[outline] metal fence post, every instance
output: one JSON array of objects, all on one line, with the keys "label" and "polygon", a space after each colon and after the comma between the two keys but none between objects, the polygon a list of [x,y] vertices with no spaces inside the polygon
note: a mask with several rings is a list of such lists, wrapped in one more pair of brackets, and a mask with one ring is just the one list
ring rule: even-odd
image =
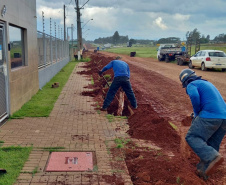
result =
[{"label": "metal fence post", "polygon": [[53,57],[52,44],[52,22],[50,17],[50,54],[51,66],[53,62]]},{"label": "metal fence post", "polygon": [[46,65],[46,48],[45,37],[45,33],[43,33],[43,51],[44,63],[45,67]]},{"label": "metal fence post", "polygon": [[64,41],[60,39],[57,38],[55,33],[55,37],[38,31],[37,32],[39,55],[39,62],[38,67],[39,69],[44,68],[57,62],[61,62],[64,61],[65,58],[69,57],[69,53],[70,51],[69,47],[69,43],[68,41]]}]

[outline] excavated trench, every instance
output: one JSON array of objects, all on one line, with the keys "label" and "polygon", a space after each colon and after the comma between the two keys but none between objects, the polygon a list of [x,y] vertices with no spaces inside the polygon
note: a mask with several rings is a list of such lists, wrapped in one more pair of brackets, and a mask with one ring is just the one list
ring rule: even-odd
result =
[{"label": "excavated trench", "polygon": [[[129,130],[127,132],[131,137],[133,142],[129,142],[125,148],[120,150],[124,157],[132,180],[134,184],[154,184],[159,185],[182,184],[193,184],[197,185],[202,184],[215,184],[219,185],[224,183],[223,177],[224,169],[220,168],[209,180],[205,181],[199,178],[195,172],[198,161],[198,157],[193,153],[184,140],[185,134],[191,122],[191,118],[181,114],[177,110],[177,113],[168,110],[170,106],[176,106],[170,101],[181,102],[178,98],[173,99],[174,95],[167,91],[167,84],[171,86],[168,87],[176,90],[177,86],[173,87],[169,79],[163,79],[163,76],[158,76],[155,81],[150,82],[152,76],[158,75],[144,69],[140,69],[136,66],[130,65],[131,74],[136,76],[131,81],[134,92],[138,102],[138,108],[132,116],[128,110],[129,102],[125,96],[124,107],[122,115],[128,117]],[[100,102],[94,105],[96,107],[101,107],[105,96],[108,90],[107,82],[98,75],[98,70],[103,68],[107,64],[115,58],[96,53],[85,53],[92,59],[86,65],[80,74],[89,76],[94,80],[94,84],[87,86],[87,90],[82,93],[82,95],[94,97],[95,102]],[[107,110],[109,114],[117,115],[118,111],[118,101],[116,97]],[[166,90],[168,102],[164,104],[161,103],[164,96],[166,96],[156,89],[159,84]],[[109,70],[104,73],[113,77],[113,70]],[[116,156],[120,155],[117,150],[112,150],[112,154]],[[141,145],[136,143],[135,140],[144,142]],[[147,91],[147,86],[151,86],[152,91]],[[146,81],[141,82],[145,75],[147,76]],[[184,105],[178,104],[175,109]],[[189,102],[185,99],[184,106]],[[117,97],[119,97],[120,90],[117,93]]]}]

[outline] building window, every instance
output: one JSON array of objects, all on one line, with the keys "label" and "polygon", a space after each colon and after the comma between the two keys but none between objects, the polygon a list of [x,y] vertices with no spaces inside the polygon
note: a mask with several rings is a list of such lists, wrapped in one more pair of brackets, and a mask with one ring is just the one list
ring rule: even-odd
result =
[{"label": "building window", "polygon": [[24,30],[21,28],[10,25],[9,24],[9,29],[10,49],[11,67],[12,69],[15,68],[26,65],[25,64],[24,58]]}]

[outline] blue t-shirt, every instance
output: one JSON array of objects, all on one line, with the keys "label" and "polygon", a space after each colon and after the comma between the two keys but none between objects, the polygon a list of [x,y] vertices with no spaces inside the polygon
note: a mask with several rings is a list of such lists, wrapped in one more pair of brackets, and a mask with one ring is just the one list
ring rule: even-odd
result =
[{"label": "blue t-shirt", "polygon": [[197,80],[190,82],[187,86],[186,91],[189,96],[191,100],[195,117],[198,116],[204,118],[226,119],[226,104],[220,93],[215,86],[211,83],[207,81],[203,80]]},{"label": "blue t-shirt", "polygon": [[126,77],[130,78],[130,72],[128,64],[126,62],[119,60],[114,60],[112,61],[103,68],[102,71],[103,72],[112,68],[113,68],[114,73],[114,77],[122,76],[126,76]]}]

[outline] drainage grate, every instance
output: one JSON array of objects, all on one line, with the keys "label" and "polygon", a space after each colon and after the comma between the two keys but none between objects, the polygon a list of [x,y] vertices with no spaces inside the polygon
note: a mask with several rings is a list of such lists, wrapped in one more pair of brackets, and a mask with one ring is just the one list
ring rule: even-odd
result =
[{"label": "drainage grate", "polygon": [[46,168],[46,171],[51,172],[56,172],[75,171],[92,171],[93,169],[93,157],[92,152],[52,152],[50,156],[50,158],[48,164]]}]

